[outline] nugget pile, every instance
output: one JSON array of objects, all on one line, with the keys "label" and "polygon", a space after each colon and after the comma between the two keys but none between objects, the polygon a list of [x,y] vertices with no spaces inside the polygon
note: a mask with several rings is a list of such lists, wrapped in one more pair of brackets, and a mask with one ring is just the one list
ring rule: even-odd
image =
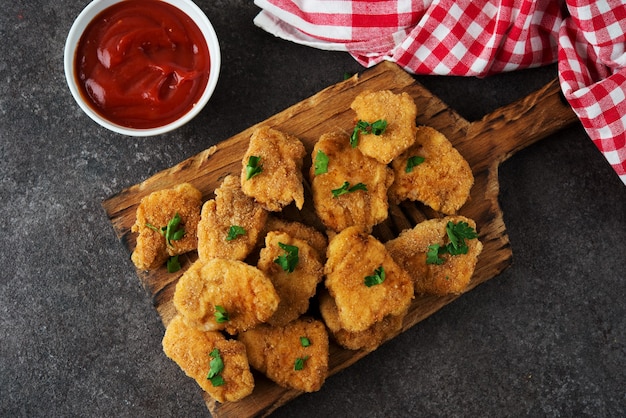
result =
[{"label": "nugget pile", "polygon": [[[255,129],[243,158],[239,175],[226,174],[212,199],[203,202],[201,193],[190,183],[152,193],[141,201],[132,231],[139,233],[132,259],[138,269],[155,269],[167,264],[168,271],[176,271],[178,254],[197,250],[198,258],[178,279],[173,300],[177,313],[167,327],[163,341],[164,352],[218,402],[237,401],[253,393],[255,370],[282,386],[306,392],[319,391],[327,376],[330,339],[346,349],[372,351],[401,331],[404,318],[416,294],[460,294],[468,288],[482,247],[473,220],[455,214],[468,199],[474,179],[469,165],[442,133],[428,127],[416,126],[417,109],[409,94],[387,91],[366,91],[356,96],[351,106],[356,116],[350,131],[332,131],[320,136],[312,151],[308,177],[303,174],[305,147],[296,136],[267,126]],[[438,217],[423,222],[384,243],[372,235],[373,227],[389,217],[389,205],[406,200],[419,201],[440,213]],[[290,206],[301,211],[305,200],[306,176],[309,180],[312,203],[324,231],[302,222],[283,220],[281,211]]]}]

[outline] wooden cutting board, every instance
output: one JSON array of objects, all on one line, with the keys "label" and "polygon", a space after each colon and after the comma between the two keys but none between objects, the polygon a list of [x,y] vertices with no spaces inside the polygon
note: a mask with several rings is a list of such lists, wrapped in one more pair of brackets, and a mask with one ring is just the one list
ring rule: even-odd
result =
[{"label": "wooden cutting board", "polygon": [[[484,245],[469,289],[496,276],[511,264],[512,253],[498,202],[498,165],[517,151],[577,121],[576,116],[562,100],[556,80],[529,96],[497,110],[478,121],[470,123],[415,81],[413,77],[394,64],[385,62],[347,80],[327,88],[313,96],[226,140],[107,199],[103,205],[121,242],[132,253],[136,238],[130,231],[139,201],[151,192],[188,182],[198,188],[206,199],[212,198],[214,190],[228,173],[239,175],[242,158],[253,130],[259,125],[268,125],[297,136],[305,144],[309,157],[314,144],[321,134],[338,129],[351,131],[354,115],[350,105],[356,95],[365,90],[389,89],[395,92],[407,92],[414,98],[418,111],[417,124],[430,126],[444,133],[471,165],[475,178],[470,199],[459,213],[476,221],[479,238]],[[207,406],[214,417],[242,417],[266,415],[297,396],[300,392],[279,387],[262,376],[255,374],[255,389],[252,395],[238,402],[219,404],[203,393]],[[137,271],[138,278],[153,299],[153,303],[166,326],[175,314],[172,299],[176,282],[184,270],[198,257],[195,253],[181,258],[183,270],[171,275],[164,269],[149,272]],[[418,204],[404,203],[390,209],[390,219],[374,229],[374,235],[385,241],[397,235],[400,231],[421,221],[439,215]],[[415,299],[403,324],[403,332],[459,296],[442,297],[422,296]],[[329,374],[334,374],[349,366],[368,353],[346,350],[331,343]],[[316,223],[313,209],[305,205],[302,212],[292,211],[291,218]]]}]

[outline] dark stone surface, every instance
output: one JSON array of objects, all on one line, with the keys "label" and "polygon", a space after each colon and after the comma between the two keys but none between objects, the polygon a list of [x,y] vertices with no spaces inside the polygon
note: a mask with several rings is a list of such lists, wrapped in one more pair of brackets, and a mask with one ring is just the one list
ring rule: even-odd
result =
[{"label": "dark stone surface", "polygon": [[[0,214],[2,221],[0,295],[0,416],[110,416],[123,417],[208,416],[198,388],[160,351],[163,326],[135,275],[127,253],[115,236],[101,205],[102,200],[242,130],[342,79],[344,73],[363,70],[347,54],[314,50],[277,39],[253,26],[252,19],[258,11],[251,1],[198,1],[214,24],[222,46],[223,66],[216,94],[200,116],[176,132],[158,137],[137,139],[123,137],[100,128],[79,110],[66,87],[63,71],[63,45],[73,19],[88,2],[61,0],[29,0],[3,3],[0,24]],[[621,416],[626,408],[626,283],[626,189],[577,124],[516,154],[500,168],[500,198],[514,254],[514,264],[504,273],[467,294],[327,382],[319,392],[302,396],[277,411],[274,416],[605,416]],[[557,74],[553,66],[481,79],[421,76],[416,79],[471,121],[542,86]]]}]

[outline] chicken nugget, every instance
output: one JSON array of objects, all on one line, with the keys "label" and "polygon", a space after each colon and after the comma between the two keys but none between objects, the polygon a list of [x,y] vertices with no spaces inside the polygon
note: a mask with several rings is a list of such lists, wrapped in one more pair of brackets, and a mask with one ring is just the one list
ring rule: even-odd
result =
[{"label": "chicken nugget", "polygon": [[334,300],[326,290],[319,295],[319,308],[323,319],[328,329],[335,340],[341,346],[350,350],[363,350],[367,352],[373,351],[386,341],[394,337],[401,331],[404,318],[408,309],[399,315],[387,315],[381,320],[376,322],[368,328],[362,331],[356,332],[351,332],[343,329],[339,320],[337,306]]},{"label": "chicken nugget", "polygon": [[306,153],[304,146],[298,138],[269,127],[260,127],[253,132],[248,148],[242,159],[241,186],[244,193],[253,198],[266,209],[270,211],[280,211],[286,206],[295,201],[296,208],[301,209],[304,202],[304,189],[302,181],[302,169],[303,159]]},{"label": "chicken nugget", "polygon": [[264,229],[268,232],[275,231],[285,232],[294,238],[300,239],[305,241],[319,253],[321,259],[325,258],[326,250],[328,244],[328,240],[325,235],[313,227],[296,221],[287,221],[273,216],[269,216]]},{"label": "chicken nugget", "polygon": [[448,215],[455,214],[465,203],[469,197],[474,181],[472,171],[468,163],[443,134],[432,128],[426,126],[418,128],[415,145],[406,151],[391,163],[395,174],[394,182],[389,190],[390,201],[396,203],[405,200],[419,201],[438,211]]},{"label": "chicken nugget", "polygon": [[339,233],[330,240],[327,252],[327,261],[325,265],[326,287],[336,303],[341,328],[351,332],[359,332],[364,331],[388,315],[400,315],[407,309],[414,295],[413,282],[409,276],[391,257],[382,243],[359,227],[350,227]]},{"label": "chicken nugget", "polygon": [[270,280],[265,274],[255,267],[238,260],[218,259],[212,259],[205,263],[198,260],[182,275],[177,284],[173,298],[174,306],[188,324],[202,330],[226,330],[229,334],[233,335],[240,331],[245,330],[265,321],[276,311],[279,301],[279,297]]},{"label": "chicken nugget", "polygon": [[[385,220],[388,216],[388,202],[387,191],[393,180],[393,172],[390,168],[374,159],[363,155],[359,149],[351,147],[348,134],[340,132],[334,132],[322,135],[314,147],[312,155],[313,163],[310,172],[314,206],[319,218],[326,227],[334,231],[338,232],[350,226],[360,226],[370,231],[373,226]],[[323,169],[320,168],[319,160],[324,160]]]},{"label": "chicken nugget", "polygon": [[[218,331],[201,331],[186,324],[178,314],[172,320],[167,327],[162,343],[163,349],[168,358],[172,359],[188,376],[196,380],[199,386],[214,399],[220,402],[231,401],[237,401],[251,394],[254,387],[254,380],[250,368],[244,343],[234,340],[228,340]],[[213,361],[216,357],[220,360]],[[218,364],[221,359],[222,365]]]},{"label": "chicken nugget", "polygon": [[205,262],[213,258],[225,258],[237,260],[244,260],[255,247],[260,239],[266,221],[269,213],[251,198],[242,192],[239,177],[228,175],[224,179],[220,187],[215,190],[215,199],[208,200],[202,207],[201,218],[198,225],[198,251],[199,259]]},{"label": "chicken nugget", "polygon": [[197,249],[197,227],[200,217],[200,211],[202,204],[202,193],[189,183],[183,183],[175,187],[154,192],[143,198],[137,208],[136,221],[130,230],[139,234],[137,238],[136,246],[130,258],[137,268],[143,270],[155,269],[163,265],[168,257],[182,254]]},{"label": "chicken nugget", "polygon": [[383,164],[388,164],[415,142],[415,137],[417,109],[412,97],[406,92],[395,94],[387,89],[379,91],[364,91],[357,96],[350,106],[356,113],[356,120],[372,124],[377,121],[382,120],[387,122],[386,127],[382,133],[378,135],[374,132],[360,130],[358,134],[358,147],[363,154],[376,159]]},{"label": "chicken nugget", "polygon": [[270,379],[281,386],[307,392],[319,391],[328,374],[329,345],[327,330],[321,321],[310,318],[302,318],[288,324],[283,327],[279,327],[263,324],[238,335],[239,341],[243,342],[249,354],[248,358],[251,366],[264,374]]},{"label": "chicken nugget", "polygon": [[474,220],[461,216],[448,216],[443,218],[427,220],[417,224],[414,228],[403,231],[397,238],[388,241],[385,245],[392,257],[410,274],[414,281],[416,293],[423,293],[439,295],[458,294],[464,292],[469,284],[477,263],[478,257],[483,247],[482,243],[476,238],[457,238],[461,246],[461,239],[467,247],[467,252],[463,254],[452,255],[447,251],[441,252],[450,242],[450,235],[455,236],[454,230],[460,226],[469,233],[459,235],[473,236],[466,227],[470,227],[474,233],[476,228]]},{"label": "chicken nugget", "polygon": [[[260,252],[260,256],[257,267],[270,278],[276,290],[280,300],[277,310],[267,321],[271,325],[282,326],[297,318],[308,310],[310,298],[315,295],[317,286],[323,278],[323,264],[317,251],[304,241],[290,236],[286,233],[280,232],[268,232],[265,241],[265,246]],[[293,265],[289,264],[292,260],[296,260]],[[285,260],[283,264],[280,263],[281,259]]]}]

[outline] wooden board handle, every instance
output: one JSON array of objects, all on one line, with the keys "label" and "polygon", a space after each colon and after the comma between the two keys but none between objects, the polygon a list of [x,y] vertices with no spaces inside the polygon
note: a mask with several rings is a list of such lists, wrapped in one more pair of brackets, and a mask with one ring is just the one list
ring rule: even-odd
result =
[{"label": "wooden board handle", "polygon": [[[460,140],[457,146],[468,160],[480,162],[486,166],[473,165],[475,171],[487,168],[486,165],[499,164],[520,150],[552,134],[577,121],[577,117],[562,95],[559,84],[558,79],[554,79],[542,88],[519,100],[496,110],[479,120],[470,124],[465,138]],[[485,158],[484,154],[480,156],[472,154],[476,152],[491,154]]]}]

